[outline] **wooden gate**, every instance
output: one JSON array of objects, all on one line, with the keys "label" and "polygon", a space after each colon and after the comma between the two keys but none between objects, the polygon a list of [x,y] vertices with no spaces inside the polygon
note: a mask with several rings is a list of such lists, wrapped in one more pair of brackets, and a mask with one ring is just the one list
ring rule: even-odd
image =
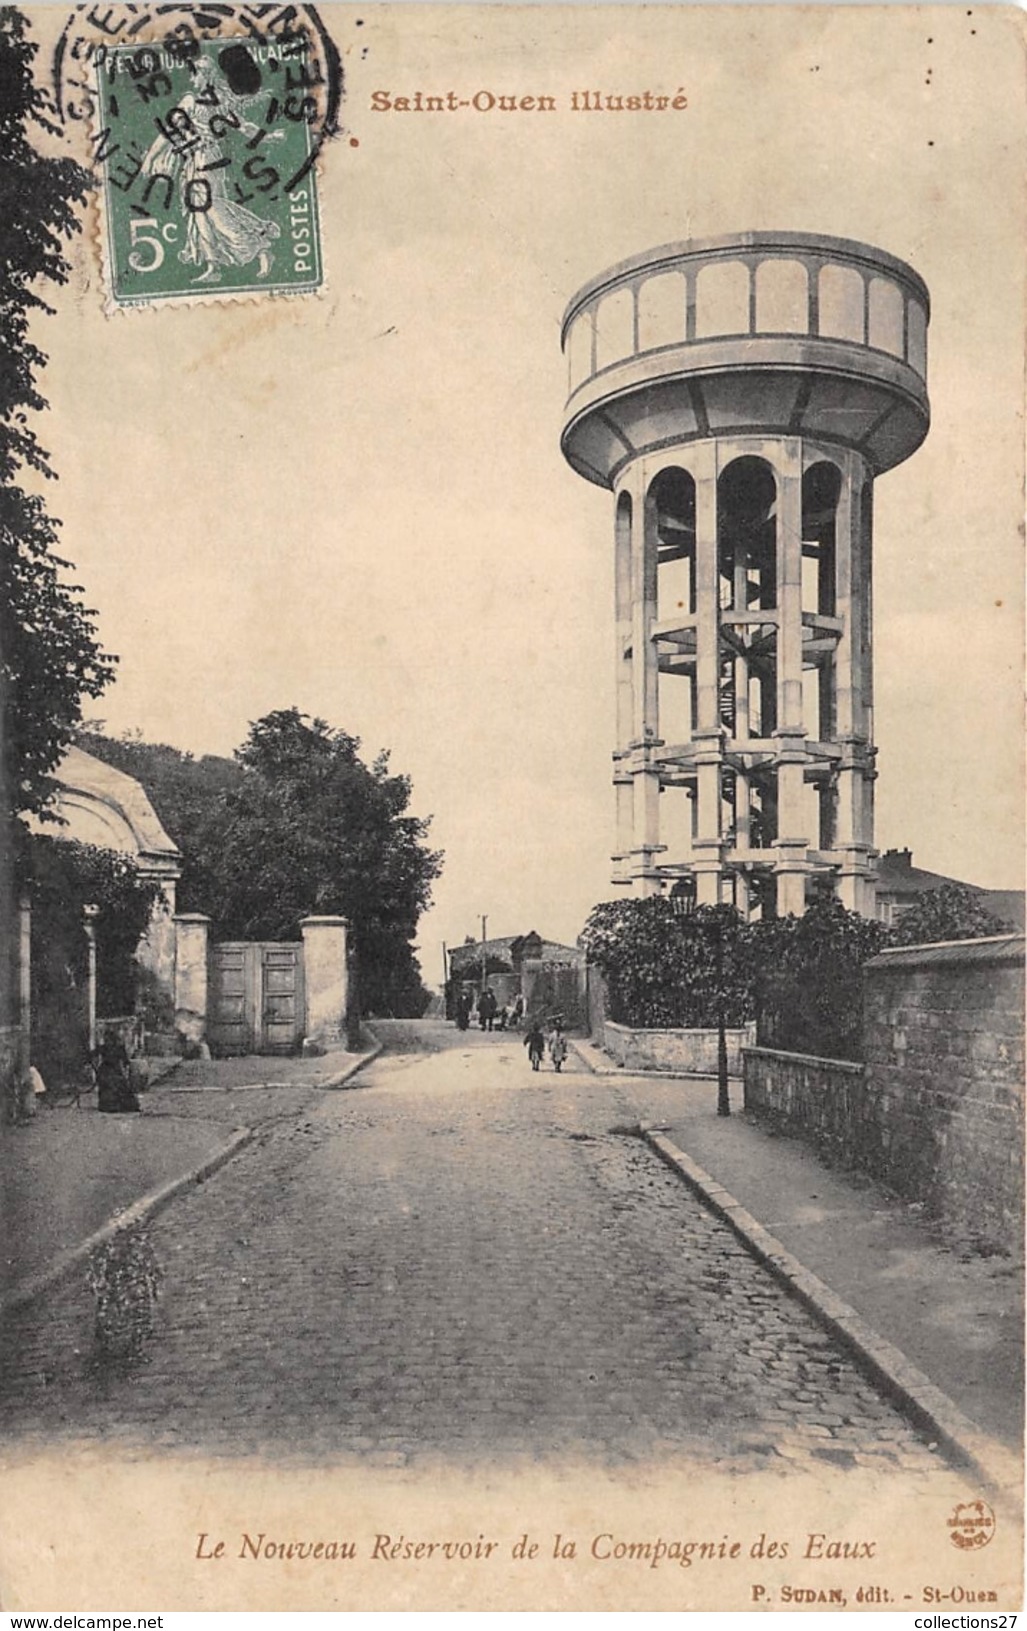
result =
[{"label": "wooden gate", "polygon": [[304,1020],[302,944],[253,942],[218,943],[211,948],[209,967],[208,1040],[215,1055],[286,1054],[294,1051],[302,1037]]}]

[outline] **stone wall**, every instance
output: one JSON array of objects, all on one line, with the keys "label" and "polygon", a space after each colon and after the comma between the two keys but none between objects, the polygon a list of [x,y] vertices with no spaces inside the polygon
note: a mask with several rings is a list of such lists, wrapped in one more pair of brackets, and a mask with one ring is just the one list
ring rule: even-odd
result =
[{"label": "stone wall", "polygon": [[[601,1044],[618,1064],[629,1070],[716,1075],[718,1068],[718,1034],[716,1029],[655,1029],[631,1028],[606,1020],[602,1028]],[[726,1030],[728,1070],[732,1076],[742,1075],[742,1050],[755,1039],[752,1026]]]},{"label": "stone wall", "polygon": [[18,1096],[18,1083],[24,1061],[24,1040],[21,1028],[15,1025],[0,1025],[0,1127],[9,1124],[16,1112]]},{"label": "stone wall", "polygon": [[744,1105],[747,1112],[788,1132],[805,1138],[833,1163],[849,1166],[861,1166],[868,1141],[866,1123],[867,1115],[863,1065],[753,1046],[743,1051]]},{"label": "stone wall", "polygon": [[607,984],[598,967],[593,964],[587,964],[585,976],[586,983],[587,1027],[588,1035],[600,1046],[604,1046],[604,1029],[609,1008],[609,1001]]},{"label": "stone wall", "polygon": [[744,1052],[745,1109],[807,1139],[832,1162],[868,1171],[906,1198],[920,1202],[958,1236],[1012,1252],[1021,1251],[1024,1175],[1023,935],[889,950],[871,961],[864,972],[864,1067],[755,1047]]},{"label": "stone wall", "polygon": [[1024,1177],[1024,935],[888,951],[873,959],[866,969],[864,1018],[867,1100],[878,1143],[869,1152],[874,1169],[901,1193],[926,1202],[931,1212],[955,1224],[963,1234],[1021,1250]]}]

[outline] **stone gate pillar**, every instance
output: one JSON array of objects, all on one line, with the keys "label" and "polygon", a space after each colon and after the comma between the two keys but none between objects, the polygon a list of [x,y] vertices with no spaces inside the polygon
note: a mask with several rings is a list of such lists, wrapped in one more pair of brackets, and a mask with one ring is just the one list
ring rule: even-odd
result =
[{"label": "stone gate pillar", "polygon": [[337,1044],[345,1038],[346,1009],[348,984],[347,967],[347,920],[336,916],[311,916],[301,920],[304,954],[304,1036],[324,1044]]},{"label": "stone gate pillar", "polygon": [[184,913],[175,916],[175,958],[174,991],[176,1031],[189,1043],[200,1043],[206,1036],[208,997],[208,939],[210,918],[202,914]]}]

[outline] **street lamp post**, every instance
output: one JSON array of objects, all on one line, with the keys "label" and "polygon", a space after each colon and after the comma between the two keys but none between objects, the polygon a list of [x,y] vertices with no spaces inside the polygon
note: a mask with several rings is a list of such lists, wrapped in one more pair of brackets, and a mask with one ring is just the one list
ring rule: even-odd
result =
[{"label": "street lamp post", "polygon": [[88,1048],[90,1057],[94,1053],[97,1045],[97,966],[96,921],[101,913],[97,904],[86,904],[83,908],[84,929],[87,941],[87,1014]]},{"label": "street lamp post", "polygon": [[[731,1115],[728,1078],[725,1006],[724,958],[723,936],[724,930],[723,906],[719,904],[713,910],[716,933],[714,942],[715,956],[715,1000],[717,1019],[717,1076],[718,1082],[717,1115],[723,1117]],[[692,916],[696,908],[694,894],[681,884],[671,896],[672,906],[678,916]]]},{"label": "street lamp post", "polygon": [[725,1019],[724,963],[723,954],[723,920],[720,907],[716,907],[716,959],[717,1003],[718,1047],[717,1063],[718,1081],[717,1115],[721,1117],[730,1116]]}]

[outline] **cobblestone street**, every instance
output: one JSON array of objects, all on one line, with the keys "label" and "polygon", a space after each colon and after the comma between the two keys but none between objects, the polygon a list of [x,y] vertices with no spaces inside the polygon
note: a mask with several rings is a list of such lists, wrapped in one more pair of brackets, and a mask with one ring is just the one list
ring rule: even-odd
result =
[{"label": "cobblestone street", "polygon": [[346,1091],[307,1095],[289,1087],[275,1115],[272,1088],[223,1095],[161,1091],[146,1113],[243,1117],[251,1099],[255,1140],[210,1180],[177,1198],[149,1227],[165,1276],[145,1361],[123,1375],[98,1374],[91,1360],[93,1310],[83,1273],[6,1323],[0,1428],[9,1445],[40,1436],[233,1455],[255,1452],[393,1467],[440,1461],[544,1461],[571,1454],[610,1467],[685,1459],[725,1470],[870,1469],[929,1475],[939,1460],[740,1245],[628,1129],[616,1082],[582,1073],[531,1074],[519,1037],[485,1037],[426,1022],[418,1031],[423,1050],[387,1052]]}]

